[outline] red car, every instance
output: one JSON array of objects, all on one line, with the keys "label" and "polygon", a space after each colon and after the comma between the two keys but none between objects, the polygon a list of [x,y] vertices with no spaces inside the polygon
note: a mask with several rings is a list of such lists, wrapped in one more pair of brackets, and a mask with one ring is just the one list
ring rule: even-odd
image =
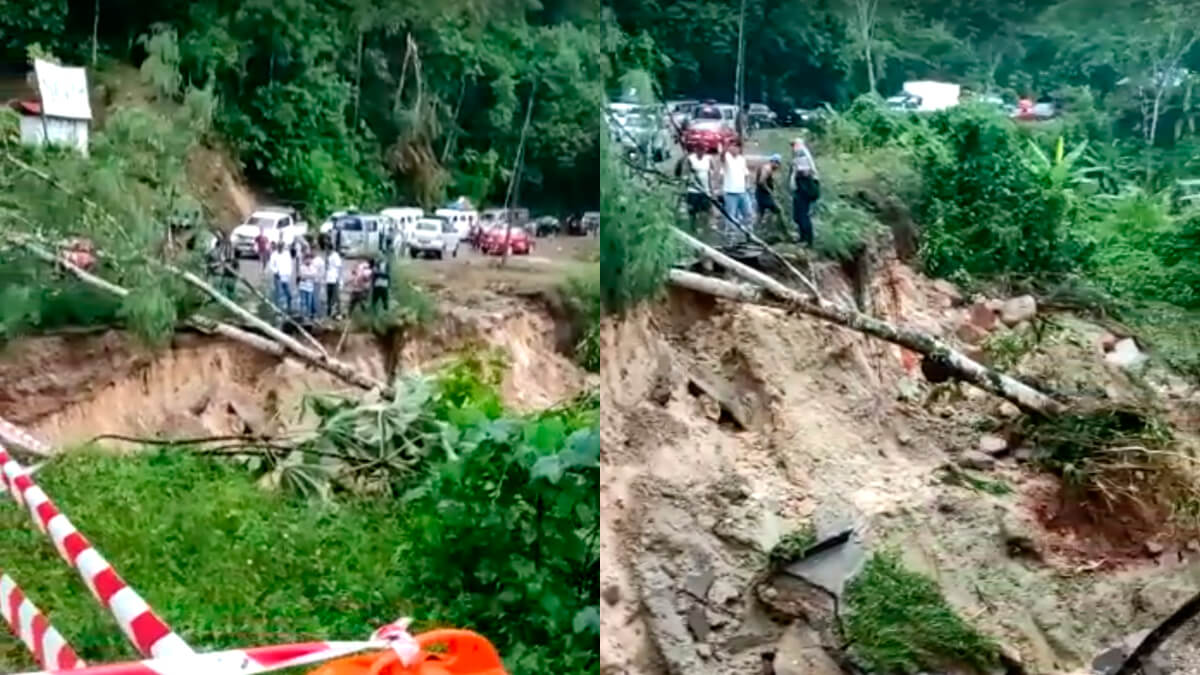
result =
[{"label": "red car", "polygon": [[681,140],[684,148],[698,147],[702,152],[716,152],[719,146],[728,146],[737,140],[736,130],[716,104],[706,104],[698,108],[694,116],[683,131]]},{"label": "red car", "polygon": [[509,236],[508,247],[510,253],[516,255],[528,255],[533,249],[533,239],[524,228],[514,226],[509,230],[502,224],[483,231],[480,242],[480,248],[483,253],[490,255],[502,255],[505,249],[505,239],[506,231]]}]

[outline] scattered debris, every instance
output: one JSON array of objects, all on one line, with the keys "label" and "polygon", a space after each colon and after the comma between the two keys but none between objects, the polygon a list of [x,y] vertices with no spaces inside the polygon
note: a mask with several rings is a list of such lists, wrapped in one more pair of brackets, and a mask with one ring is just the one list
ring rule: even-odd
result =
[{"label": "scattered debris", "polygon": [[1009,443],[1005,438],[992,434],[988,434],[981,437],[979,441],[979,451],[991,457],[997,457],[1004,456],[1009,451]]},{"label": "scattered debris", "polygon": [[1023,322],[1032,320],[1037,314],[1038,310],[1036,300],[1032,295],[1022,295],[1005,301],[1000,310],[1000,319],[1007,326],[1014,327]]}]

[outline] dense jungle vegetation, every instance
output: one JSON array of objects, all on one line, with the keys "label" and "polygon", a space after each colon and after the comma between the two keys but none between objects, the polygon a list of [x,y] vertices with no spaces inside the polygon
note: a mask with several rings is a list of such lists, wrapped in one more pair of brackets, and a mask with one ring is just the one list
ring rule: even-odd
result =
[{"label": "dense jungle vegetation", "polygon": [[602,58],[612,27],[601,22],[598,8],[589,0],[457,0],[434,3],[300,0],[232,2],[227,1],[138,3],[125,0],[15,0],[0,7],[0,61],[22,76],[31,44],[70,63],[103,68],[107,61],[165,67],[158,83],[172,93],[188,86],[210,91],[215,98],[214,129],[232,145],[252,180],[319,218],[350,203],[369,207],[387,202],[431,204],[459,196],[502,201],[516,154],[525,106],[537,85],[520,195],[529,206],[560,210],[592,208],[597,200],[598,125]]}]

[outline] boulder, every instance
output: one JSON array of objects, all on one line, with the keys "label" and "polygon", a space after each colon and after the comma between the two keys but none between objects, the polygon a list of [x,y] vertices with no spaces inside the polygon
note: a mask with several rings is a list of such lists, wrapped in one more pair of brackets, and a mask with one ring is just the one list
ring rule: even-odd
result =
[{"label": "boulder", "polygon": [[1037,301],[1032,295],[1022,295],[1005,301],[1000,310],[1000,319],[1006,325],[1012,327],[1024,321],[1031,321],[1037,315]]},{"label": "boulder", "polygon": [[775,675],[840,675],[843,671],[821,645],[817,632],[803,622],[797,621],[790,625],[781,637],[776,649],[772,665]]},{"label": "boulder", "polygon": [[969,469],[985,471],[990,470],[995,467],[995,458],[982,452],[976,451],[967,451],[957,460],[957,464],[965,469]]},{"label": "boulder", "polygon": [[968,321],[983,331],[987,332],[992,330],[995,326],[997,317],[997,311],[985,301],[977,301],[971,305],[968,311]]},{"label": "boulder", "polygon": [[1139,368],[1148,360],[1148,356],[1140,350],[1134,338],[1125,338],[1117,342],[1112,350],[1105,357],[1106,362],[1116,367],[1127,370],[1133,370]]},{"label": "boulder", "polygon": [[973,321],[968,320],[959,325],[956,331],[956,336],[965,343],[971,345],[976,345],[984,341],[988,336],[988,331],[975,324]]},{"label": "boulder", "polygon": [[1006,454],[1009,448],[1008,442],[1004,437],[990,434],[980,437],[978,448],[980,452],[992,457],[997,457]]},{"label": "boulder", "polygon": [[939,279],[934,281],[933,286],[934,290],[943,296],[948,300],[950,306],[957,306],[963,303],[964,297],[954,284],[945,280]]}]

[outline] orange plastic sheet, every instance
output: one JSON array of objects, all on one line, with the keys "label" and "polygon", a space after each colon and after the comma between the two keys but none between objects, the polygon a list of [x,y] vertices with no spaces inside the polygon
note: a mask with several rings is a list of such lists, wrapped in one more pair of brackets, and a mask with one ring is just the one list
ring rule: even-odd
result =
[{"label": "orange plastic sheet", "polygon": [[329,662],[316,670],[310,671],[309,675],[507,675],[497,651],[486,638],[471,631],[447,629],[430,631],[414,637],[422,650],[417,662],[409,666],[401,665],[398,655],[391,650],[348,657]]}]

